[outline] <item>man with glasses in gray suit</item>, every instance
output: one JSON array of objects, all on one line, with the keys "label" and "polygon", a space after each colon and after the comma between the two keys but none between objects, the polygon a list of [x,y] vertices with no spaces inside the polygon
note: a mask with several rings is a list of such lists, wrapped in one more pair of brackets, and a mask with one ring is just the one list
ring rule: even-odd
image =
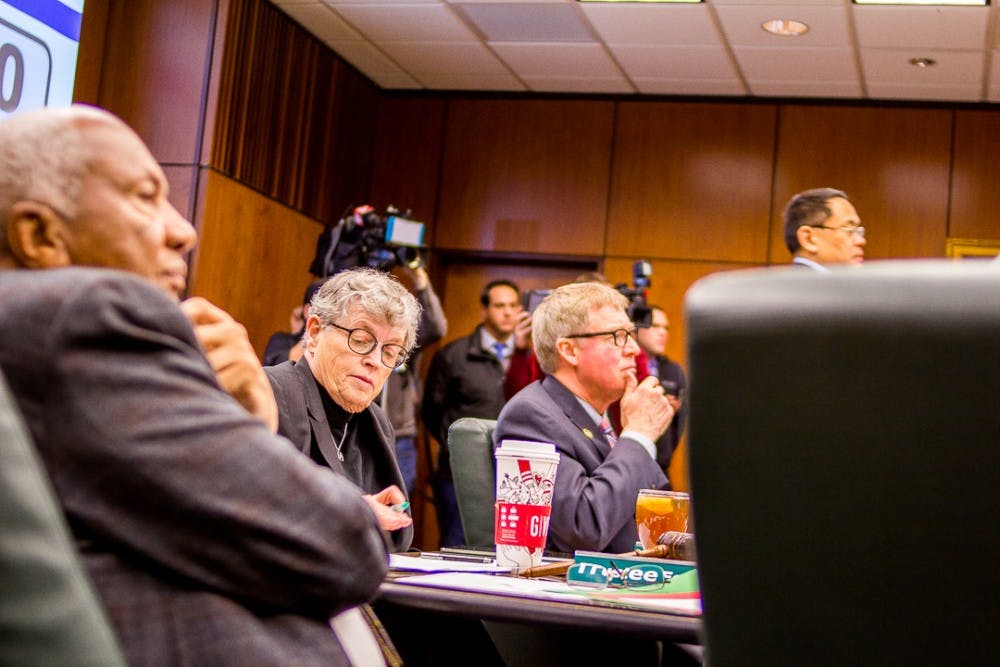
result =
[{"label": "man with glasses in gray suit", "polygon": [[864,261],[864,250],[866,243],[866,231],[852,203],[844,192],[831,188],[821,188],[804,191],[794,196],[787,204],[783,214],[785,243],[793,257],[793,265],[821,272],[829,272],[828,265],[858,265]]}]

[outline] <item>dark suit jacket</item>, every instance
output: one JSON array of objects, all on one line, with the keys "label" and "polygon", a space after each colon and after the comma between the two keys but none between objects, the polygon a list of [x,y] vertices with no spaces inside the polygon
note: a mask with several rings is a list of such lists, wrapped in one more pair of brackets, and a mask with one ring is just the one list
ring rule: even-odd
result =
[{"label": "dark suit jacket", "polygon": [[555,443],[561,457],[557,470],[547,545],[548,549],[568,553],[578,549],[605,551],[619,553],[632,550],[638,537],[635,522],[635,505],[639,490],[643,488],[663,488],[669,485],[663,471],[640,444],[628,438],[619,438],[615,448],[610,448],[591,418],[570,391],[552,376],[531,384],[513,397],[500,413],[494,439],[497,446],[504,438]]},{"label": "dark suit jacket", "polygon": [[[672,420],[670,425],[660,439],[656,441],[657,453],[657,461],[665,471],[669,465],[672,455],[676,449],[685,425],[687,417],[687,402],[685,397],[679,412]],[[658,378],[663,386],[670,389],[666,392],[676,395],[686,388],[686,378],[682,367],[665,356],[657,355],[656,358]]]},{"label": "dark suit jacket", "polygon": [[352,484],[303,457],[288,441],[271,433],[220,389],[183,313],[163,292],[137,277],[110,270],[72,268],[42,271],[0,270],[0,365],[51,478],[82,557],[131,665],[347,665],[347,660],[327,621],[331,615],[371,598],[386,572],[386,546],[373,514]]},{"label": "dark suit jacket", "polygon": [[[343,476],[345,471],[336,453],[335,444],[319,392],[324,390],[315,379],[304,356],[298,363],[288,362],[264,369],[275,393],[279,411],[279,433],[290,439],[307,457],[315,443],[329,467]],[[351,424],[366,447],[364,454],[374,460],[379,489],[364,489],[364,493],[374,493],[394,483],[406,494],[406,487],[395,458],[395,439],[391,425],[382,409],[374,403],[351,419]],[[412,525],[392,533],[391,537],[395,551],[406,551],[412,541],[413,529]]]}]

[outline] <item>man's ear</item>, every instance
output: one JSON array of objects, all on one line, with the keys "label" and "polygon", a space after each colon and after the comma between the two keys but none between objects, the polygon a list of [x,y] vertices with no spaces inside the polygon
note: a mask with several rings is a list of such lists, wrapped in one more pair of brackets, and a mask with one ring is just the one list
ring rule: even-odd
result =
[{"label": "man's ear", "polygon": [[571,340],[566,338],[562,338],[556,341],[556,351],[565,362],[571,366],[575,367],[578,363],[578,346]]},{"label": "man's ear", "polygon": [[804,225],[797,228],[796,234],[800,247],[810,253],[817,253],[818,247],[814,240],[814,235],[813,228]]},{"label": "man's ear", "polygon": [[21,201],[16,203],[7,210],[5,222],[6,240],[11,254],[17,263],[26,268],[54,268],[68,266],[72,263],[66,241],[67,232],[65,223],[52,208],[40,203],[31,201]]}]

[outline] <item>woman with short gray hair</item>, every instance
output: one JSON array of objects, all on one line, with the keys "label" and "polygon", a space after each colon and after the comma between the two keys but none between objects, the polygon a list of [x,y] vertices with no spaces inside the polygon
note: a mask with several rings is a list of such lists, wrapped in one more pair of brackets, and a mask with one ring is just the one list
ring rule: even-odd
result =
[{"label": "woman with short gray hair", "polygon": [[301,360],[266,368],[279,407],[279,433],[289,438],[301,451],[318,463],[345,475],[363,490],[383,529],[392,531],[395,549],[407,550],[412,539],[412,520],[401,504],[406,500],[405,487],[394,455],[395,439],[391,424],[380,406],[374,402],[391,373],[405,362],[415,342],[421,307],[409,291],[392,276],[366,267],[342,271],[325,282],[313,297],[303,338],[305,351]]}]

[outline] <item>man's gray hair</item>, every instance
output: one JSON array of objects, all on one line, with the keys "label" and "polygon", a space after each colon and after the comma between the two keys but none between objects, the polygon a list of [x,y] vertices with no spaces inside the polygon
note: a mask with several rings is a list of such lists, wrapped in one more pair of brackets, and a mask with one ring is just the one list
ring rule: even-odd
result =
[{"label": "man's gray hair", "polygon": [[607,285],[593,282],[565,284],[552,291],[538,306],[532,316],[532,336],[535,353],[540,366],[545,373],[552,374],[558,367],[560,359],[556,346],[559,339],[572,334],[587,333],[590,311],[609,305],[626,309],[629,303],[627,298],[615,289]]},{"label": "man's gray hair", "polygon": [[831,188],[818,188],[805,191],[793,196],[786,206],[783,213],[784,226],[783,230],[786,246],[792,255],[800,249],[797,233],[798,229],[803,226],[821,225],[833,214],[827,203],[834,198],[841,198],[849,201],[848,196],[842,191]]},{"label": "man's gray hair", "polygon": [[123,124],[115,116],[101,109],[80,105],[70,107],[41,109],[22,112],[0,122],[0,212],[6,212],[19,201],[30,200],[48,205],[62,215],[72,218],[76,215],[76,203],[82,190],[84,178],[96,157],[84,142],[82,129],[87,125],[94,123]]},{"label": "man's gray hair", "polygon": [[415,346],[421,307],[416,299],[395,277],[368,267],[362,267],[343,271],[328,279],[313,296],[310,308],[310,316],[315,315],[325,324],[336,323],[340,324],[354,306],[358,306],[374,320],[391,327],[401,327],[405,329],[404,346],[408,352]]}]

